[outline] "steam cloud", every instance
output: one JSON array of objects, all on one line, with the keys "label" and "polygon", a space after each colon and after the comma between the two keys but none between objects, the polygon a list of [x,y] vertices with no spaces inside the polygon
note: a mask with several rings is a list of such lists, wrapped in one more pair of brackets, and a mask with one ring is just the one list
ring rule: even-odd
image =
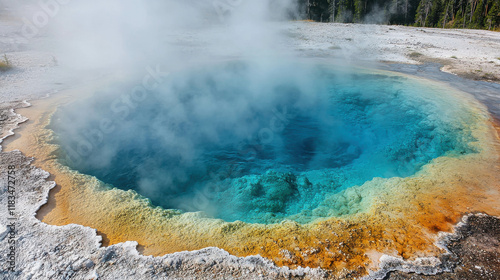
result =
[{"label": "steam cloud", "polygon": [[252,55],[272,52],[279,53],[277,48],[280,40],[278,26],[268,23],[282,20],[294,13],[295,5],[294,0],[227,0],[147,1],[130,0],[88,1],[77,1],[47,0],[40,2],[39,11],[34,13],[32,18],[26,17],[27,21],[32,21],[35,28],[39,27],[36,17],[44,12],[49,15],[46,33],[57,41],[55,47],[62,64],[78,69],[82,68],[89,69],[109,68],[144,69],[146,65],[159,62],[172,69],[188,60],[202,60],[218,55]]},{"label": "steam cloud", "polygon": [[[125,189],[135,189],[158,205],[191,211],[201,210],[228,220],[245,219],[251,211],[250,222],[273,222],[306,211],[309,219],[339,214],[325,202],[332,193],[376,177],[409,176],[431,159],[449,152],[469,152],[467,134],[458,141],[453,138],[463,130],[449,125],[453,118],[444,120],[447,112],[454,116],[454,109],[411,98],[414,91],[406,92],[391,83],[399,81],[383,76],[386,84],[365,83],[368,77],[324,71],[319,67],[293,62],[293,52],[288,48],[282,21],[298,13],[294,0],[138,1],[134,0],[84,1],[46,0],[24,10],[23,30],[27,37],[48,36],[54,44],[50,46],[63,69],[80,73],[84,81],[100,74],[115,74],[108,87],[60,109],[52,121],[68,165]],[[292,175],[309,169],[320,170],[319,174]],[[353,163],[362,168],[341,168]],[[425,115],[438,116],[429,123]],[[419,112],[420,105],[426,108],[426,113]]]}]

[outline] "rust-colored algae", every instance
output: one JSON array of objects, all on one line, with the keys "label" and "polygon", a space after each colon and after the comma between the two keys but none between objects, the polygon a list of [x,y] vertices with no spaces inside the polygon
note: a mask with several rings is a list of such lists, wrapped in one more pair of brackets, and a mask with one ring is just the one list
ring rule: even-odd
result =
[{"label": "rust-colored algae", "polygon": [[417,174],[408,178],[376,179],[356,187],[367,210],[356,214],[335,217],[304,225],[289,221],[271,225],[251,224],[240,222],[227,223],[221,220],[207,218],[195,213],[180,214],[176,212],[152,207],[147,200],[133,192],[109,188],[95,178],[77,173],[60,164],[55,157],[58,147],[50,143],[53,136],[51,131],[45,128],[50,120],[50,115],[40,113],[54,110],[48,100],[33,104],[34,108],[21,112],[34,121],[23,128],[22,133],[27,135],[7,144],[7,148],[19,148],[29,156],[36,157],[35,165],[51,173],[58,187],[50,192],[48,204],[42,208],[39,216],[43,222],[54,225],[79,224],[97,229],[106,246],[132,240],[139,243],[144,254],[157,256],[180,251],[200,249],[211,246],[219,247],[236,256],[260,255],[273,261],[280,266],[319,267],[330,270],[335,274],[346,270],[351,272],[352,277],[366,275],[369,269],[376,269],[375,252],[409,258],[432,255],[442,251],[434,245],[438,231],[452,231],[452,226],[467,212],[485,212],[491,215],[499,215],[500,185],[498,132],[500,127],[498,121],[493,124],[488,120],[481,121],[477,134],[482,150],[478,153],[453,158],[444,157],[436,159]]}]

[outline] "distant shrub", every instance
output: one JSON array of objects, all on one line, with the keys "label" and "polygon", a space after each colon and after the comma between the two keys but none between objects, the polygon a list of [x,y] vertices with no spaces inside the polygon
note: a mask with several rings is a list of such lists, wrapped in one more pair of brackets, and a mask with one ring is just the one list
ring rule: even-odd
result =
[{"label": "distant shrub", "polygon": [[408,55],[410,58],[417,58],[422,56],[424,55],[418,52],[413,52]]},{"label": "distant shrub", "polygon": [[7,56],[4,53],[3,59],[4,60],[0,61],[0,71],[3,72],[10,70],[12,67],[11,63]]}]

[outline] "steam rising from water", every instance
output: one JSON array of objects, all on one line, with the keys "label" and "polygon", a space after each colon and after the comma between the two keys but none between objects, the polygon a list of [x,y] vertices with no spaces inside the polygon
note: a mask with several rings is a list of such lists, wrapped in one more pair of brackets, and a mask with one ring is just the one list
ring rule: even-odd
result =
[{"label": "steam rising from water", "polygon": [[[434,92],[413,81],[397,77],[328,69],[322,66],[292,62],[279,25],[272,22],[292,17],[297,8],[294,0],[244,1],[223,0],[205,1],[145,1],[123,0],[98,1],[93,0],[41,7],[50,22],[44,31],[57,43],[51,47],[62,66],[83,71],[82,76],[91,75],[97,70],[133,72],[132,78],[112,84],[85,101],[78,101],[58,113],[52,122],[70,166],[120,188],[136,190],[160,206],[188,211],[201,211],[229,221],[238,220],[263,223],[277,222],[287,218],[306,223],[320,217],[338,216],[363,209],[336,207],[329,199],[331,195],[376,177],[410,176],[435,157],[473,152],[467,144],[473,140],[468,130],[463,127],[459,108],[451,106]],[[218,61],[228,57],[244,61],[200,67],[201,62],[209,58]],[[165,71],[172,72],[167,81]]]},{"label": "steam rising from water", "polygon": [[252,55],[269,55],[282,53],[283,48],[281,31],[277,25],[270,23],[295,17],[297,13],[295,0],[259,0],[255,1],[239,0],[138,1],[134,0],[117,0],[103,1],[92,0],[88,1],[74,1],[60,8],[47,30],[49,34],[58,40],[55,47],[62,64],[78,69],[98,69],[102,68],[113,69],[144,69],[146,65],[157,64],[159,60],[164,68],[174,69],[192,60],[199,61],[213,56]]},{"label": "steam rising from water", "polygon": [[[164,208],[203,212],[230,221],[239,220],[262,223],[278,222],[286,218],[306,223],[320,217],[338,216],[363,209],[342,209],[329,202],[329,196],[377,177],[409,177],[431,160],[442,155],[453,156],[473,152],[468,143],[475,141],[464,124],[468,115],[431,87],[401,76],[340,71],[322,65],[276,61],[251,61],[212,65],[173,74],[157,90],[145,92],[140,102],[124,102],[122,94],[134,86],[117,84],[84,101],[79,101],[60,110],[53,120],[53,126],[73,168],[124,189],[134,189]],[[107,121],[106,130],[100,129],[103,119]]]}]

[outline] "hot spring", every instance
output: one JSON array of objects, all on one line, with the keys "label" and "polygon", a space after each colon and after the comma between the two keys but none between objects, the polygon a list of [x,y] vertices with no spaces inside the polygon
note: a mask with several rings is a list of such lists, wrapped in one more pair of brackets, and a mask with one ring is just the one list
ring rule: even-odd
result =
[{"label": "hot spring", "polygon": [[182,212],[202,212],[209,217],[218,218],[227,222],[240,221],[249,223],[270,224],[291,220],[304,224],[320,219],[341,216],[365,211],[361,203],[363,196],[352,196],[341,204],[335,195],[355,186],[360,186],[376,178],[403,178],[415,176],[427,164],[440,157],[456,158],[477,152],[473,145],[476,141],[469,124],[473,114],[453,96],[443,93],[441,88],[423,80],[389,72],[377,72],[354,68],[346,69],[321,63],[285,62],[256,62],[234,61],[171,73],[159,86],[148,90],[139,87],[142,77],[115,83],[87,98],[79,100],[59,108],[52,118],[50,128],[55,131],[55,142],[61,146],[62,162],[78,172],[90,175],[113,187],[125,190],[132,190],[149,199],[153,205]]}]

